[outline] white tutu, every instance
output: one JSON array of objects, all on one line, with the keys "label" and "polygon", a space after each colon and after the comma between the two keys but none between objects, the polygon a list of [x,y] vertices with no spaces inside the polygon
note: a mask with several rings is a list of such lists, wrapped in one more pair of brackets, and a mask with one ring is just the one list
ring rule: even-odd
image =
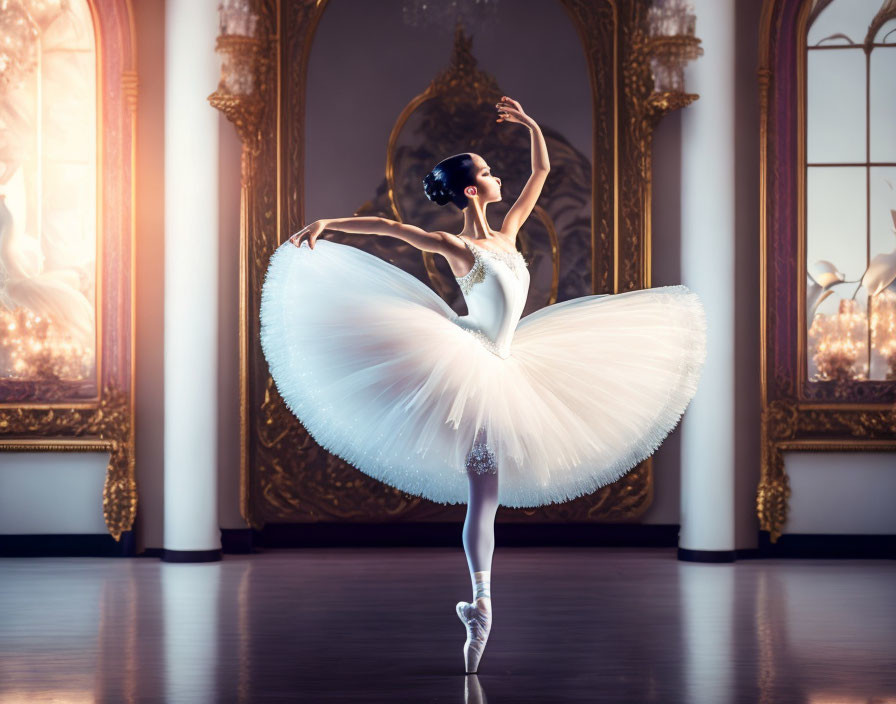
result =
[{"label": "white tutu", "polygon": [[408,493],[443,503],[467,503],[468,489],[465,460],[479,428],[483,428],[498,465],[500,505],[530,507],[570,500],[612,482],[653,452],[676,424],[695,392],[705,353],[705,317],[699,298],[681,285],[609,295],[585,296],[543,308],[517,322],[507,358],[501,358],[461,325],[465,316],[458,316],[433,290],[403,270],[357,248],[319,238],[313,250],[284,242],[272,257],[263,287],[261,307],[261,344],[280,395],[318,444],[368,475]]}]

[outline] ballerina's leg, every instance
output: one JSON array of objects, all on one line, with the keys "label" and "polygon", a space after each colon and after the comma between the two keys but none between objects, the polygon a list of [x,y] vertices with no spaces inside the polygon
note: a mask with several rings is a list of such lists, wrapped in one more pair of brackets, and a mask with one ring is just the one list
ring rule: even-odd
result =
[{"label": "ballerina's leg", "polygon": [[485,441],[484,433],[479,435],[467,457],[466,466],[469,482],[469,495],[467,512],[463,530],[463,542],[473,585],[473,603],[459,602],[455,608],[467,631],[467,638],[463,650],[466,673],[478,672],[478,665],[490,631],[492,616],[490,593],[490,574],[495,541],[494,534],[494,522],[498,505],[498,475],[495,460]]},{"label": "ballerina's leg", "polygon": [[480,433],[467,458],[467,471],[469,482],[468,506],[463,531],[463,540],[473,587],[473,598],[490,598],[490,574],[495,542],[494,525],[498,505],[498,475],[493,453],[489,450],[484,433]]}]

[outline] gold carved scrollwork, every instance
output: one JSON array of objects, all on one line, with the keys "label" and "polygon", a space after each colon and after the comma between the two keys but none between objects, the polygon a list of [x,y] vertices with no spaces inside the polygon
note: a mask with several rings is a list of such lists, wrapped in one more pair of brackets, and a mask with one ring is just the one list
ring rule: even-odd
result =
[{"label": "gold carved scrollwork", "polygon": [[261,38],[241,36],[219,36],[216,41],[215,51],[224,56],[225,65],[232,71],[246,71],[251,77],[253,91],[246,93],[238,93],[229,91],[226,86],[226,79],[222,78],[216,91],[208,97],[210,104],[223,113],[235,126],[242,142],[253,145],[257,142],[261,114],[264,108],[267,77],[271,62],[269,45]]},{"label": "gold carved scrollwork", "polygon": [[896,451],[896,405],[890,408],[832,407],[819,408],[808,406],[801,407],[786,400],[776,400],[767,404],[762,414],[762,474],[757,492],[756,505],[761,530],[769,531],[771,541],[776,543],[787,520],[787,504],[791,493],[784,463],[784,451],[854,451],[858,449],[866,451]]},{"label": "gold carved scrollwork", "polygon": [[[266,105],[266,94],[269,89],[268,78],[273,59],[271,42],[264,38],[240,36],[218,36],[215,49],[223,58],[223,76],[216,91],[208,96],[209,103],[224,114],[237,130],[243,146],[241,180],[244,185],[249,183],[251,169],[251,156],[258,155],[259,131],[262,115]],[[227,88],[228,82],[238,80],[236,73],[242,74],[242,80],[253,87],[250,92],[233,92]],[[262,26],[270,24],[265,22]]]},{"label": "gold carved scrollwork", "polygon": [[20,407],[0,409],[0,451],[16,452],[33,451],[109,451],[110,455],[103,492],[103,514],[108,531],[118,541],[122,532],[131,528],[136,514],[137,501],[132,436],[130,400],[128,394],[111,387],[105,387],[100,403],[94,407]]},{"label": "gold carved scrollwork", "polygon": [[[631,51],[623,69],[625,87],[633,105],[631,125],[640,149],[648,154],[654,128],[663,116],[670,112],[685,107],[698,99],[699,95],[671,91],[657,92],[653,91],[653,80],[650,67],[650,60],[661,45],[670,42],[691,42],[695,39],[691,37],[649,37],[642,29],[636,28],[631,33]],[[646,179],[650,178],[651,171],[647,170],[643,175]]]},{"label": "gold carved scrollwork", "polygon": [[[255,55],[280,56],[263,79],[263,106],[250,112],[258,127],[237,127],[244,142],[258,138],[252,169],[246,176],[241,262],[241,353],[242,511],[248,523],[258,529],[268,522],[462,520],[464,507],[440,505],[408,495],[367,477],[317,445],[287,410],[270,377],[258,341],[258,312],[261,286],[271,252],[289,235],[304,224],[306,73],[315,31],[329,3],[324,0],[253,0],[253,10],[270,26],[261,36],[269,37]],[[695,96],[652,93],[648,42],[645,36],[646,4],[634,1],[559,0],[580,36],[592,88],[593,152],[585,171],[577,156],[543,127],[551,152],[552,167],[563,162],[590,191],[591,215],[587,243],[579,251],[590,252],[585,293],[623,291],[650,285],[650,142],[655,124],[668,111],[688,104]],[[394,126],[386,154],[394,154],[396,137],[408,116],[432,100],[448,118],[491,106],[502,94],[495,78],[478,69],[468,40],[458,33],[451,65],[405,107]],[[652,465],[649,459],[613,485],[575,501],[504,514],[510,521],[628,521],[642,514],[652,501]],[[556,267],[564,238],[557,233],[546,197],[531,224],[544,230],[541,243],[521,232],[520,239],[524,255],[545,242],[555,268],[546,303],[571,295],[557,286],[563,277]],[[388,248],[368,237],[357,246],[401,266],[441,291],[435,261],[391,241]],[[360,207],[358,213],[400,219],[408,216],[396,163],[390,155],[382,194]],[[525,170],[507,164],[507,173]],[[464,148],[479,149],[478,141]],[[515,154],[519,149],[495,150]]]},{"label": "gold carved scrollwork", "polygon": [[652,93],[648,98],[644,113],[644,115],[653,127],[663,116],[673,111],[681,109],[689,105],[696,100],[700,95],[694,94],[675,92],[664,92],[662,93]]},{"label": "gold carved scrollwork", "polygon": [[[778,447],[770,444],[762,450],[766,454],[763,459],[768,470],[763,477],[757,491],[756,505],[761,527],[766,530],[770,530],[772,543],[776,541],[780,534],[780,528],[786,522],[788,501],[790,494],[789,480],[784,470],[784,462],[782,454]],[[780,441],[792,439],[796,435],[798,419],[796,409],[790,404],[782,402],[775,402],[768,405],[762,414],[761,425],[764,437],[776,438]]]},{"label": "gold carved scrollwork", "polygon": [[756,507],[761,529],[770,531],[770,540],[775,543],[781,534],[781,527],[786,523],[789,498],[791,494],[788,477],[784,469],[783,455],[777,450],[770,450],[770,454],[766,459],[767,473],[761,480],[757,490]]}]

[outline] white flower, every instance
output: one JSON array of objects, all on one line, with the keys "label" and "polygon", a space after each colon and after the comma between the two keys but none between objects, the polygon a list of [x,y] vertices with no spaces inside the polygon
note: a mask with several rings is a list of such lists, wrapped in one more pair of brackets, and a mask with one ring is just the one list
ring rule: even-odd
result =
[{"label": "white flower", "polygon": [[862,285],[871,297],[889,288],[896,291],[896,250],[886,254],[878,254],[871,261],[862,279]]},{"label": "white flower", "polygon": [[[861,283],[870,296],[875,296],[884,290],[889,289],[896,291],[896,248],[888,254],[878,254],[871,261],[866,271],[863,275]],[[894,223],[893,233],[896,234],[896,210],[891,209],[890,213]]]},{"label": "white flower", "polygon": [[826,290],[831,286],[844,281],[846,276],[838,270],[832,262],[825,260],[818,260],[810,268],[811,270],[807,272],[810,278],[824,290]]}]

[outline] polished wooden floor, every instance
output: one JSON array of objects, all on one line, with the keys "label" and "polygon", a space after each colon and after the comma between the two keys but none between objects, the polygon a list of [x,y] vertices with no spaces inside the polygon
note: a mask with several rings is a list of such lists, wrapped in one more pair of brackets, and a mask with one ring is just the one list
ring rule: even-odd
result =
[{"label": "polished wooden floor", "polygon": [[724,704],[730,702],[806,702],[821,704],[896,701],[896,564],[891,560],[746,560],[721,565],[678,562],[674,549],[571,548],[500,548],[495,556],[492,584],[494,627],[477,676],[464,676],[461,650],[465,631],[454,613],[454,603],[471,595],[464,554],[459,548],[332,548],[273,551],[206,564],[169,564],[150,558],[0,558],[0,702],[491,702],[643,702]]}]

